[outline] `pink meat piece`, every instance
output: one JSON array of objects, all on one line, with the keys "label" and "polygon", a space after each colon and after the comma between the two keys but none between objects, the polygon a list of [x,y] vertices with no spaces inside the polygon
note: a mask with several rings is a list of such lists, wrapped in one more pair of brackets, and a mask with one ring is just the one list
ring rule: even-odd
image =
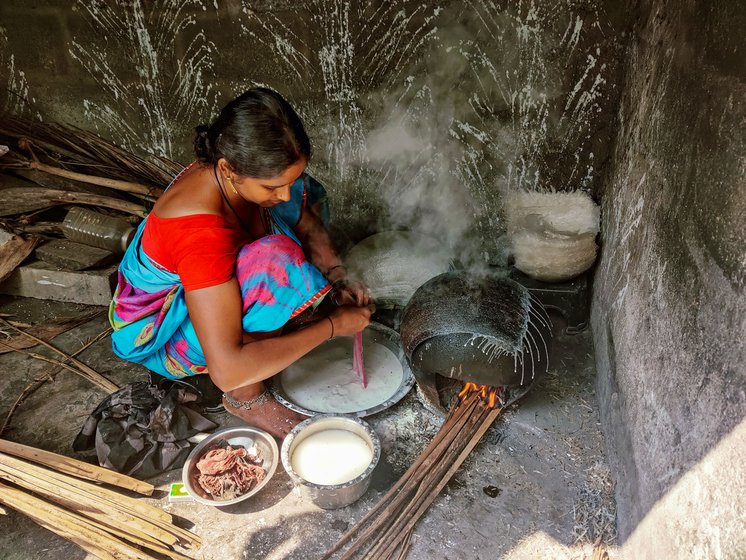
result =
[{"label": "pink meat piece", "polygon": [[201,458],[197,465],[198,470],[203,474],[215,475],[229,470],[234,466],[239,457],[244,457],[248,455],[247,449],[240,447],[234,448],[230,447],[212,449]]},{"label": "pink meat piece", "polygon": [[258,466],[239,461],[228,471],[215,475],[201,474],[198,478],[200,485],[216,499],[229,500],[244,494],[250,490],[264,479],[266,474],[264,469]]},{"label": "pink meat piece", "polygon": [[197,478],[201,487],[216,499],[229,500],[244,494],[262,481],[266,475],[265,470],[257,464],[261,462],[260,452],[253,447],[251,453],[246,448],[227,445],[209,451],[198,461],[196,466],[200,473]]}]

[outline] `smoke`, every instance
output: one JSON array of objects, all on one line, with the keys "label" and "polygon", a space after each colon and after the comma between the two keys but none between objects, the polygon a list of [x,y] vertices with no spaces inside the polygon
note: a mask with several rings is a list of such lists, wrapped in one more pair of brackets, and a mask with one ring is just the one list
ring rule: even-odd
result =
[{"label": "smoke", "polygon": [[439,243],[447,250],[461,259],[473,260],[469,244],[465,242],[479,209],[471,197],[468,189],[454,172],[453,163],[462,157],[461,147],[449,141],[446,128],[440,127],[436,121],[416,123],[410,114],[394,113],[394,118],[372,131],[367,137],[366,164],[377,169],[379,175],[382,179],[379,187],[381,196],[389,208],[384,223],[379,224],[380,229],[406,229]]},{"label": "smoke", "polygon": [[316,32],[307,35],[271,10],[253,10],[253,3],[241,0],[241,35],[251,40],[253,51],[270,53],[272,62],[282,69],[272,86],[282,90],[292,81],[291,101],[297,106],[313,138],[315,155],[310,170],[329,190],[334,222],[351,244],[377,231],[408,229],[438,241],[471,266],[505,262],[503,201],[508,193],[518,191],[570,191],[591,188],[598,174],[595,133],[608,125],[607,70],[599,47],[607,42],[605,16],[599,16],[596,0],[526,0],[516,3],[493,0],[467,0],[442,7],[417,0],[392,0],[382,3],[353,3],[340,0],[311,0],[298,6],[299,19],[314,23]]},{"label": "smoke", "polygon": [[378,90],[367,112],[381,116],[366,134],[360,164],[374,171],[380,182],[372,187],[384,201],[388,212],[379,222],[379,228],[408,229],[437,240],[451,250],[465,266],[472,268],[507,262],[503,202],[509,193],[519,191],[551,192],[587,189],[594,179],[594,158],[589,139],[601,112],[606,67],[598,62],[600,51],[592,41],[582,44],[588,29],[601,28],[591,0],[583,11],[577,5],[533,0],[508,7],[488,0],[470,0],[464,5],[445,9],[438,15],[436,37],[422,56],[408,68],[409,75],[397,86]]},{"label": "smoke", "polygon": [[[490,165],[484,151],[496,148],[488,134],[468,122],[474,100],[474,66],[461,49],[448,46],[463,44],[472,34],[466,25],[449,23],[437,28],[437,38],[398,88],[389,87],[378,93],[374,113],[382,116],[366,135],[364,155],[360,163],[375,171],[381,182],[377,186],[379,194],[386,204],[387,212],[379,221],[378,229],[406,229],[438,242],[463,266],[474,269],[483,268],[491,256],[485,249],[481,226],[486,223],[488,228],[499,229],[499,218],[496,209],[499,196],[495,187],[496,167]],[[504,145],[499,150],[508,154],[513,138],[503,130],[499,137]],[[444,12],[437,23],[448,22],[453,15]]]}]

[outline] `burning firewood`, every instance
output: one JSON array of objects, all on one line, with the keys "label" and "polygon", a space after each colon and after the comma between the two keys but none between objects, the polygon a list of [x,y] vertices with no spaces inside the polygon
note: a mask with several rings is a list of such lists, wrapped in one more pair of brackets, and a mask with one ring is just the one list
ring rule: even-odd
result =
[{"label": "burning firewood", "polygon": [[410,536],[417,523],[503,410],[499,405],[503,405],[504,390],[467,383],[437,434],[412,465],[377,504],[324,555],[322,560],[330,560],[347,542],[352,541],[351,545],[339,559],[346,560],[356,557],[363,559],[377,559],[404,558],[408,549]]}]

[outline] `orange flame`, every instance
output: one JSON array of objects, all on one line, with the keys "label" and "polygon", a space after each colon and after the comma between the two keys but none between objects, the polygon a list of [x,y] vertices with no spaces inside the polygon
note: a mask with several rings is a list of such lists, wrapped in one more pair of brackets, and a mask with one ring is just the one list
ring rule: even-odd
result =
[{"label": "orange flame", "polygon": [[496,388],[485,385],[478,385],[468,381],[458,395],[458,396],[462,401],[472,394],[477,393],[482,401],[485,403],[488,408],[494,408],[497,400],[498,395],[502,392],[502,388]]}]

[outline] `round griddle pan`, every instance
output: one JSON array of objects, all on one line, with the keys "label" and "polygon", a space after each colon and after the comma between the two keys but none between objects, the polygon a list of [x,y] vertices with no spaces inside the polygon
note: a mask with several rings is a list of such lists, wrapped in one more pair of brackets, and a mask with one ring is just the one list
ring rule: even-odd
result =
[{"label": "round griddle pan", "polygon": [[532,299],[527,289],[511,279],[495,275],[475,275],[460,270],[436,276],[420,287],[411,298],[402,315],[400,331],[403,348],[414,373],[437,374],[483,385],[514,387],[528,385],[542,372],[547,370],[551,328],[551,324],[545,311],[538,302]]}]

